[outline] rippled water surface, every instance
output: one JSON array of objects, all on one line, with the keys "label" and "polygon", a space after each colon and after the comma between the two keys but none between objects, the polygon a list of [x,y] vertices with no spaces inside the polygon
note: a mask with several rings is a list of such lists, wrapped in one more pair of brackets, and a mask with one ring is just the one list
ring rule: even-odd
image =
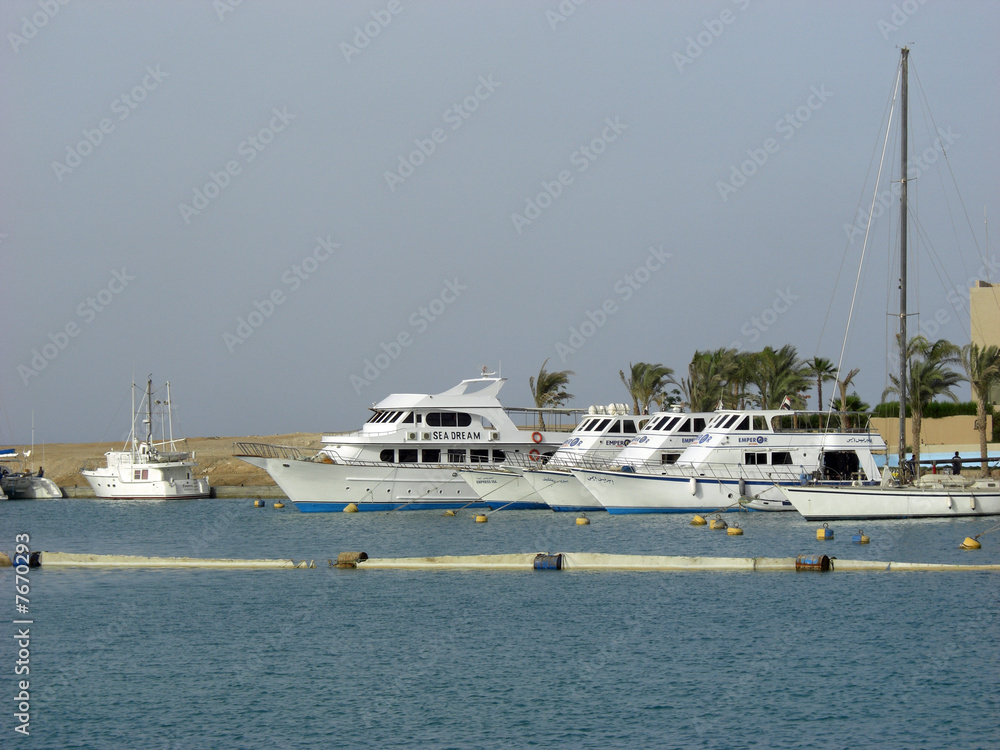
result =
[{"label": "rippled water surface", "polygon": [[62,500],[0,503],[0,549],[11,550],[17,533],[29,533],[33,549],[111,554],[314,559],[315,570],[31,570],[30,737],[15,734],[11,707],[16,705],[13,580],[8,570],[0,592],[7,637],[0,652],[3,696],[0,747],[75,748],[801,748],[1000,748],[1000,572],[801,573],[455,572],[335,570],[325,564],[343,550],[363,550],[373,557],[575,551],[678,555],[791,557],[816,551],[843,559],[1000,564],[1000,532],[984,535],[980,552],[959,551],[961,540],[993,527],[1000,519],[866,522],[870,546],[852,545],[857,524],[833,524],[833,542],[816,541],[817,525],[792,514],[729,514],[746,530],[742,538],[691,526],[687,515],[625,516],[591,515],[592,525],[576,526],[575,515],[535,511],[497,512],[480,525],[467,510],[452,518],[433,511],[363,514],[299,514],[293,507],[256,509],[248,499],[149,503]]}]

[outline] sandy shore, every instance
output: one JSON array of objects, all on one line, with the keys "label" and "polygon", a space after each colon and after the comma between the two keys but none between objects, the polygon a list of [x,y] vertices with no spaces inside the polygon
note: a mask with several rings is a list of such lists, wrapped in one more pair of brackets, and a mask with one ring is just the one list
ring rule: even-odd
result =
[{"label": "sandy shore", "polygon": [[[190,438],[177,444],[179,449],[194,452],[198,467],[196,476],[208,476],[211,486],[275,485],[268,473],[233,457],[233,443],[238,442],[254,442],[286,445],[309,449],[320,447],[320,433],[293,433],[292,434],[257,436]],[[85,444],[58,444],[36,445],[30,460],[30,467],[34,472],[42,465],[46,475],[61,487],[89,486],[79,472],[85,463],[103,465],[105,451],[122,449],[122,443],[89,443]],[[22,452],[27,446],[11,446]]]}]

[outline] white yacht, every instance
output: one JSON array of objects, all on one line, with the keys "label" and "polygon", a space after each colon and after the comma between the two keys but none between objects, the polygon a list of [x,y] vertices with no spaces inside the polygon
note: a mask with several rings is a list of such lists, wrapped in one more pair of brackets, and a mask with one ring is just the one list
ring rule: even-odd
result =
[{"label": "white yacht", "polygon": [[[525,461],[553,454],[579,416],[581,410],[552,408],[510,408],[502,406],[497,396],[507,379],[484,371],[480,377],[463,380],[456,386],[439,394],[392,394],[371,407],[373,414],[359,431],[323,435],[321,448],[315,455],[307,456],[298,448],[240,442],[234,446],[234,456],[265,470],[301,512],[341,511],[351,504],[363,511],[504,507],[489,496],[483,497],[463,480],[459,470],[471,466],[498,467],[520,455]],[[544,507],[537,498],[526,498],[518,503],[505,506],[512,509]]]},{"label": "white yacht", "polygon": [[598,445],[603,441],[615,445],[614,434],[600,431],[615,429],[604,425],[601,417],[588,418],[577,430],[581,435],[565,453],[563,447],[544,467],[525,471],[525,480],[533,487],[553,511],[605,510],[593,494],[587,490],[571,472],[570,468],[619,468],[626,465],[654,468],[675,463],[685,449],[696,441],[715,413],[690,413],[672,412],[657,413],[636,419],[641,431],[626,442],[613,458],[608,450],[587,451],[588,443]]},{"label": "white yacht", "polygon": [[[62,491],[52,480],[44,476],[41,466],[37,474],[33,473],[28,466],[27,461],[33,451],[25,451],[19,455],[15,449],[0,450],[0,499],[20,500],[25,499],[49,499],[62,497]],[[17,468],[13,468],[13,462],[19,459],[21,465]]]},{"label": "white yacht", "polygon": [[[166,384],[167,394],[166,401],[156,401],[157,406],[164,408],[168,427],[164,427],[161,418],[161,431],[169,430],[169,435],[157,442],[153,441],[153,392],[151,378],[147,382],[147,388],[137,413],[135,406],[135,385],[133,384],[132,426],[128,441],[121,451],[105,452],[105,466],[84,469],[80,472],[90,484],[98,498],[131,499],[189,499],[210,497],[209,479],[195,477],[197,466],[194,453],[177,450],[170,420],[170,385]],[[146,428],[145,440],[140,441],[137,436],[136,421],[140,421]]]},{"label": "white yacht", "polygon": [[610,513],[715,512],[744,509],[761,510],[795,510],[780,491],[782,484],[804,483],[811,478],[819,482],[852,481],[863,485],[877,482],[880,476],[872,451],[885,451],[885,442],[878,433],[866,428],[824,427],[831,420],[827,414],[782,410],[720,410],[694,445],[686,449],[674,464],[658,466],[625,464],[609,469],[572,468],[572,472]]},{"label": "white yacht", "polygon": [[[468,468],[460,472],[463,479],[485,499],[489,499],[494,507],[517,506],[530,501],[538,508],[552,507],[543,491],[548,490],[552,483],[575,481],[566,467],[586,461],[588,466],[606,466],[636,437],[642,427],[651,417],[631,415],[629,405],[613,403],[606,406],[590,406],[588,414],[553,454],[534,456],[517,456],[500,468]],[[572,509],[590,509],[597,504],[590,495],[584,491],[583,502]],[[543,480],[540,471],[551,472],[551,479]]]}]

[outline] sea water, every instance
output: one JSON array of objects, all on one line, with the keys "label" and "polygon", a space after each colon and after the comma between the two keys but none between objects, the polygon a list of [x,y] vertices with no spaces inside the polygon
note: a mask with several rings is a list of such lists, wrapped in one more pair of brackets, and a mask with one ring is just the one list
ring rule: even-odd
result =
[{"label": "sea water", "polygon": [[[982,551],[959,551],[961,540],[992,528],[999,519],[864,522],[870,545],[851,544],[859,523],[835,523],[833,541],[817,541],[815,525],[792,513],[728,514],[745,529],[742,537],[689,525],[689,515],[591,516],[591,525],[576,525],[576,514],[501,510],[477,525],[470,510],[449,518],[438,512],[300,514],[293,508],[254,508],[251,500],[140,502],[88,500],[0,502],[0,549],[11,551],[17,534],[29,534],[31,549],[110,554],[315,560],[317,569],[266,570],[34,569],[29,572],[29,613],[16,613],[13,571],[0,572],[4,646],[0,651],[0,747],[192,750],[196,748],[1000,748],[1000,572],[773,573],[340,570],[327,566],[342,551],[366,551],[370,557],[569,551],[677,555],[791,557],[819,552],[841,559],[1000,564],[1000,532],[982,536]],[[30,618],[30,675],[14,675],[20,653],[14,619]],[[19,680],[29,679],[29,736],[18,733]]]}]

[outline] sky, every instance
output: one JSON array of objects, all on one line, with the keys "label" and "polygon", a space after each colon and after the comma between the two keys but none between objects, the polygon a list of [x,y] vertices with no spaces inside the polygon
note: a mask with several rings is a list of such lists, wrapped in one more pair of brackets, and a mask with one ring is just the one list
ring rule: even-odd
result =
[{"label": "sky", "polygon": [[[877,210],[863,265],[860,254],[902,45],[911,46],[910,123],[910,330],[962,344],[969,342],[968,285],[977,278],[1000,281],[1000,264],[986,227],[998,223],[1000,3],[971,1],[715,2],[359,2],[196,0],[140,2],[10,1],[0,4],[0,171],[0,248],[3,264],[0,444],[114,441],[127,436],[129,384],[171,381],[175,432],[193,436],[239,436],[357,429],[368,417],[367,407],[391,393],[437,393],[488,368],[510,379],[499,396],[506,406],[530,405],[528,379],[540,370],[571,370],[572,406],[629,401],[618,372],[634,361],[663,363],[683,375],[696,350],[794,345],[802,358],[820,356],[861,371],[854,382],[862,399],[877,404],[887,383],[898,272],[898,207]],[[898,171],[898,138],[891,135],[879,192],[890,197]]]}]

